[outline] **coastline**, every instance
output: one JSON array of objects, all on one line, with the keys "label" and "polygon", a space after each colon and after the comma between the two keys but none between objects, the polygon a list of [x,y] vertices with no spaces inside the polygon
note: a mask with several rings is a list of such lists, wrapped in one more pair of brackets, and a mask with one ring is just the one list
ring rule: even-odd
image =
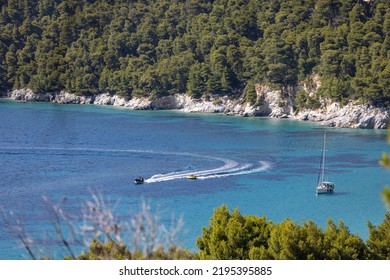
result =
[{"label": "coastline", "polygon": [[376,107],[369,104],[359,104],[351,102],[344,106],[336,102],[325,102],[321,108],[317,110],[302,110],[298,112],[294,111],[295,105],[295,100],[289,94],[288,97],[282,97],[281,91],[258,85],[256,88],[257,99],[262,101],[256,105],[252,105],[246,102],[244,97],[240,97],[235,99],[227,96],[221,97],[205,96],[199,99],[195,99],[183,94],[179,94],[158,98],[154,100],[150,100],[144,97],[128,99],[115,95],[104,93],[93,96],[81,96],[64,91],[45,93],[35,93],[29,89],[23,89],[15,90],[5,93],[0,97],[26,102],[46,102],[62,104],[89,104],[113,106],[118,106],[134,110],[179,110],[189,113],[222,113],[226,115],[237,115],[245,117],[254,117],[259,116],[277,118],[286,118],[304,121],[314,122],[324,126],[346,128],[383,129],[387,128],[390,117],[390,108]]}]

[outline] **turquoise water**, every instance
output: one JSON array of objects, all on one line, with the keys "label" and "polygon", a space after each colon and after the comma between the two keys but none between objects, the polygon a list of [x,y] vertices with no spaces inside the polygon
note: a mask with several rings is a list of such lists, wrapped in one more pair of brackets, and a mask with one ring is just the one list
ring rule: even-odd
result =
[{"label": "turquoise water", "polygon": [[[364,240],[368,237],[367,220],[379,225],[385,215],[385,208],[380,196],[384,186],[389,183],[390,174],[377,164],[383,151],[390,151],[386,141],[386,131],[325,128],[311,123],[277,119],[229,117],[220,115],[201,115],[167,111],[133,111],[112,107],[23,103],[0,100],[0,204],[6,212],[13,211],[14,215],[22,221],[26,230],[39,240],[50,240],[48,231],[53,231],[42,197],[46,196],[54,203],[66,196],[65,210],[72,215],[79,215],[84,200],[91,198],[91,192],[100,192],[115,204],[116,213],[122,218],[138,208],[142,200],[150,202],[162,218],[162,222],[168,223],[172,216],[183,216],[185,223],[178,244],[196,251],[196,237],[201,235],[201,226],[207,226],[214,209],[226,203],[231,210],[237,207],[243,215],[265,215],[275,223],[290,218],[299,223],[311,219],[324,228],[327,218],[331,217],[335,221],[342,219],[352,233],[359,234]],[[323,134],[327,130],[327,177],[336,183],[335,194],[316,196],[315,189],[321,153]],[[0,228],[0,259],[16,259],[28,257],[16,238],[10,235],[3,223]],[[143,185],[133,185],[133,179],[138,176],[144,176],[148,182]],[[183,178],[189,174],[196,174],[199,180],[190,180]],[[58,253],[55,244],[51,247],[54,256]]]}]

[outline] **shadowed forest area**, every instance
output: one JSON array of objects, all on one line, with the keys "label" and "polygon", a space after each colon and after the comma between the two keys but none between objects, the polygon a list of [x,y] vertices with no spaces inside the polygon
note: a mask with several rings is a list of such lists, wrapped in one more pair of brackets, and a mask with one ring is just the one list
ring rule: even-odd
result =
[{"label": "shadowed forest area", "polygon": [[390,9],[387,0],[307,0],[303,1],[289,0],[229,0],[207,1],[180,0],[170,1],[141,0],[137,1],[111,0],[45,0],[41,1],[9,0],[0,2],[0,91],[24,88],[29,88],[36,92],[46,92],[62,90],[83,95],[88,95],[106,92],[127,97],[142,96],[153,98],[180,93],[198,97],[205,94],[230,95],[244,92],[248,102],[256,102],[254,84],[266,84],[279,89],[287,88],[309,79],[314,73],[320,76],[321,86],[314,97],[303,91],[296,94],[297,107],[316,107],[320,97],[343,103],[353,100],[372,102],[378,105],[388,104],[390,73],[389,53],[390,49]]}]

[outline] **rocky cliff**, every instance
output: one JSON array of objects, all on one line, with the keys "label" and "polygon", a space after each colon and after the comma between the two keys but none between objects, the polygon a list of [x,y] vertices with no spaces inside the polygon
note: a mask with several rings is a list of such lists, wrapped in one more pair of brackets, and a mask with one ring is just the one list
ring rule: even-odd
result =
[{"label": "rocky cliff", "polygon": [[[135,98],[128,100],[122,97],[105,93],[94,96],[80,96],[63,91],[48,93],[35,93],[28,89],[15,90],[4,95],[11,99],[29,102],[48,102],[64,104],[90,104],[120,106],[135,110],[157,110],[170,109],[181,110],[185,112],[202,113],[223,113],[229,115],[256,116],[264,116],[280,118],[290,118],[299,120],[316,122],[324,126],[359,128],[376,128],[381,129],[387,127],[390,117],[390,109],[375,107],[369,104],[358,104],[352,102],[343,107],[338,103],[324,103],[321,109],[315,110],[301,110],[298,112],[294,110],[295,106],[294,94],[287,94],[283,93],[279,90],[274,90],[268,87],[257,85],[256,89],[258,102],[254,105],[248,104],[243,97],[234,99],[227,97],[218,97],[206,96],[199,99],[194,99],[186,95],[180,94],[172,96],[162,97],[155,100],[150,100],[146,98]],[[296,89],[289,89],[293,91]]]}]

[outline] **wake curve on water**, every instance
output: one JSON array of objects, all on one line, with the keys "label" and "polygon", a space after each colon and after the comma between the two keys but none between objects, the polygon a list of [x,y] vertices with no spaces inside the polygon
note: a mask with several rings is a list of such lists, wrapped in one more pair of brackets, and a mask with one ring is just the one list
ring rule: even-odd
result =
[{"label": "wake curve on water", "polygon": [[270,170],[272,166],[269,162],[263,161],[258,161],[257,165],[251,164],[240,164],[236,162],[232,161],[235,165],[229,165],[227,164],[221,167],[214,169],[205,170],[193,172],[186,171],[180,172],[176,172],[165,174],[159,174],[155,175],[150,178],[145,180],[146,183],[151,183],[167,181],[187,178],[187,176],[194,175],[201,180],[216,178],[220,178],[234,176],[251,174],[263,172]]},{"label": "wake curve on water", "polygon": [[0,150],[34,150],[38,151],[42,150],[51,151],[72,151],[93,152],[126,153],[136,153],[165,155],[180,156],[202,158],[210,160],[219,161],[223,163],[223,165],[219,167],[211,169],[195,171],[186,170],[162,174],[156,174],[149,178],[145,179],[145,183],[152,183],[183,179],[190,175],[195,175],[198,179],[203,180],[208,179],[251,174],[268,171],[273,167],[269,162],[263,161],[259,161],[255,163],[239,163],[233,160],[225,158],[200,155],[199,154],[161,151],[146,150],[126,149],[87,148],[67,148],[45,147],[0,147]]},{"label": "wake curve on water", "polygon": [[270,163],[263,161],[259,161],[259,166],[258,166],[254,168],[243,168],[243,170],[241,171],[235,172],[231,172],[219,174],[210,174],[212,175],[198,177],[198,179],[204,179],[219,178],[231,176],[244,175],[257,173],[264,172],[270,170],[272,166],[271,165]]}]

